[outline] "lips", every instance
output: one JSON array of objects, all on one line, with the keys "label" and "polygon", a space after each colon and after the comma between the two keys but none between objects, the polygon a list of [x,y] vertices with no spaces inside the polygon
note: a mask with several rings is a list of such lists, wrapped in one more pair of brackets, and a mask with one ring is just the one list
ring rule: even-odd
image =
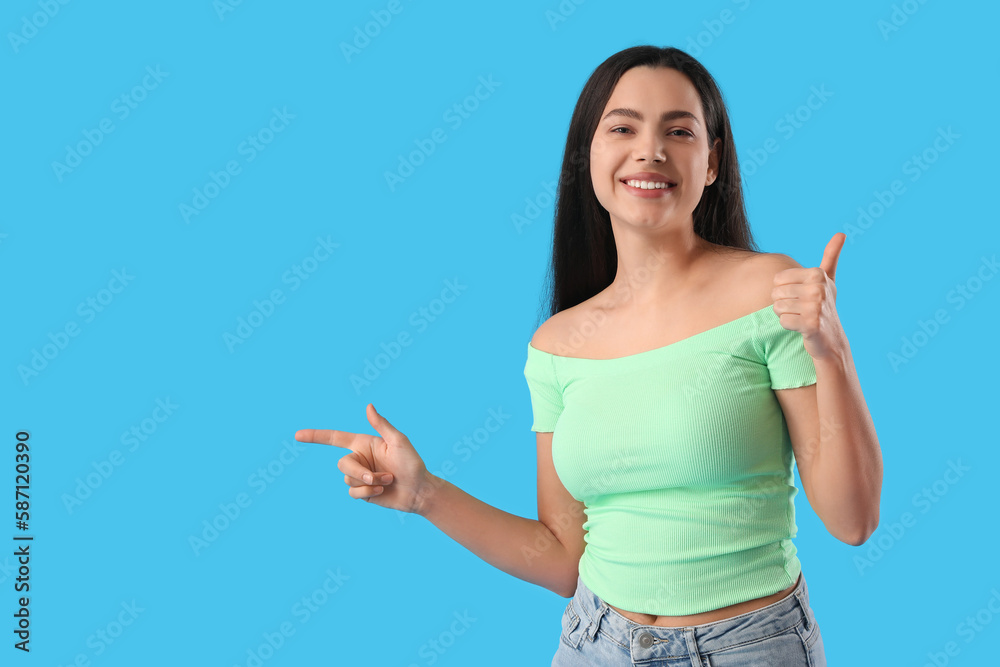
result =
[{"label": "lips", "polygon": [[[656,175],[652,175],[645,178],[638,178],[631,176],[621,180],[623,186],[628,194],[639,198],[654,199],[665,198],[671,195],[678,185],[662,176]],[[628,184],[628,180],[654,182],[658,184],[648,187],[638,187]]]},{"label": "lips", "polygon": [[[674,189],[677,185],[669,182],[663,187],[659,187],[655,186],[654,187],[646,188],[638,187],[630,185],[627,181],[622,181],[623,185],[628,188],[635,190],[652,191],[665,191]],[[631,180],[636,181],[633,179],[628,179]],[[664,183],[662,182],[656,182],[659,183]]]},{"label": "lips", "polygon": [[662,183],[666,183],[670,185],[676,185],[676,182],[666,176],[653,172],[638,172],[621,178],[620,181],[624,183],[630,180],[644,181]]}]

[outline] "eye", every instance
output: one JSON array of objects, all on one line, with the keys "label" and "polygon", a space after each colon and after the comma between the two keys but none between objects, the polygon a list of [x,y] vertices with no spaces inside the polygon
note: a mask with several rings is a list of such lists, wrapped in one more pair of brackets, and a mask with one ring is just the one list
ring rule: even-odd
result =
[{"label": "eye", "polygon": [[[685,130],[681,129],[675,129],[668,134],[673,134],[677,132],[681,132],[684,135],[688,136],[693,137],[693,134]],[[620,126],[611,129],[610,132],[615,133],[620,133],[616,130],[625,130],[627,133],[632,131],[628,128]]]}]

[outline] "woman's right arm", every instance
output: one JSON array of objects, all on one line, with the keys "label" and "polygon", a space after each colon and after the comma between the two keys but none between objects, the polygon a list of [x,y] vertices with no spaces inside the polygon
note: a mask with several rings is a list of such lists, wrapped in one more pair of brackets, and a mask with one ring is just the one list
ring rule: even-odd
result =
[{"label": "woman's right arm", "polygon": [[538,432],[538,521],[516,516],[478,500],[447,481],[430,473],[410,441],[369,403],[366,408],[367,419],[380,436],[325,429],[303,429],[296,432],[295,440],[323,444],[350,450],[350,454],[340,458],[336,467],[344,473],[349,496],[388,508],[421,515],[486,562],[520,579],[539,585],[564,597],[570,597],[575,593],[580,558],[584,551],[584,505],[573,498],[563,486],[554,469],[551,452],[552,432]]},{"label": "woman's right arm", "polygon": [[551,454],[552,433],[538,432],[538,520],[516,516],[481,501],[446,480],[428,473],[416,512],[486,562],[520,579],[536,584],[567,598],[573,596],[577,582],[579,561],[585,546],[583,524],[586,519],[582,503],[574,499],[565,489],[554,470]]}]

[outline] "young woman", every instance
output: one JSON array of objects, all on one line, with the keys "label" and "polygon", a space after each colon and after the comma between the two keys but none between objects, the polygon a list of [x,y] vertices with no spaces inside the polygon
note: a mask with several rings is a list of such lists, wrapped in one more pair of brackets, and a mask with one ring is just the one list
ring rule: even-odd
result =
[{"label": "young woman", "polygon": [[636,46],[612,55],[588,78],[572,116],[559,183],[554,234],[552,312],[528,343],[526,369],[537,441],[538,521],[515,516],[481,502],[428,471],[410,442],[369,404],[367,418],[381,437],[327,430],[299,430],[296,439],[351,449],[338,463],[351,497],[422,515],[488,563],[569,598],[553,665],[825,666],[823,643],[795,546],[793,460],[810,504],[833,536],[851,545],[862,545],[877,526],[882,474],[881,452],[835,308],[834,272],[845,235],[834,235],[819,267],[804,268],[786,255],[757,252],[746,217],[736,154],[725,103],[715,81],[699,62],[678,49]]}]

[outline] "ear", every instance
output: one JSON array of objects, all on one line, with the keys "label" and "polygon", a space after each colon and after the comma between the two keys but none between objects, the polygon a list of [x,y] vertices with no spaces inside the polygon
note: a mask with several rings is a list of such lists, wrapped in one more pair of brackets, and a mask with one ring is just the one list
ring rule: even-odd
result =
[{"label": "ear", "polygon": [[709,154],[709,164],[706,187],[712,184],[718,179],[719,169],[719,156],[721,151],[720,146],[722,142],[721,138],[717,137]]}]

